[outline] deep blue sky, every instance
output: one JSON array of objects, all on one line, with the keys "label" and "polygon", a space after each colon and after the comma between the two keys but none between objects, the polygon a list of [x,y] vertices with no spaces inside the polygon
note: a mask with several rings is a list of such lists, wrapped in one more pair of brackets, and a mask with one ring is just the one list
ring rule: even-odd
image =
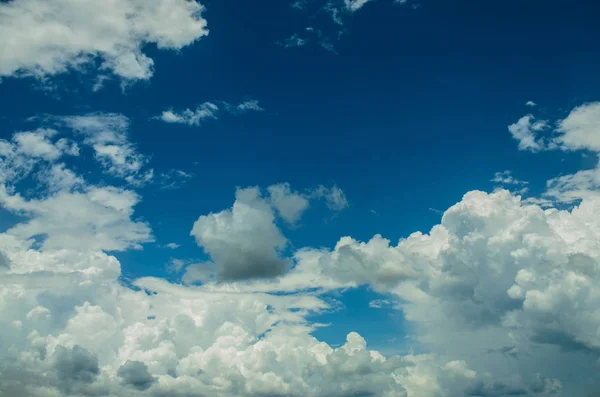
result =
[{"label": "deep blue sky", "polygon": [[[417,9],[383,0],[370,2],[344,23],[345,34],[335,44],[337,55],[312,42],[301,48],[284,48],[276,43],[310,26],[332,34],[337,28],[313,1],[303,12],[292,9],[286,1],[214,0],[205,2],[210,35],[177,53],[147,49],[155,64],[155,73],[150,83],[138,83],[121,92],[118,80],[109,81],[101,91],[92,93],[93,80],[75,73],[52,80],[59,85],[53,93],[33,88],[30,80],[6,79],[0,87],[0,124],[3,138],[17,130],[32,128],[22,120],[40,113],[63,115],[95,111],[122,113],[132,119],[131,139],[142,152],[151,156],[154,168],[179,168],[197,176],[178,190],[142,189],[143,200],[135,213],[151,222],[158,244],[177,242],[183,247],[175,252],[149,245],[142,251],[117,254],[126,276],[165,275],[164,265],[170,257],[202,258],[202,252],[188,235],[194,221],[200,215],[232,206],[235,187],[289,182],[294,189],[303,190],[321,184],[336,184],[345,191],[351,206],[334,219],[323,223],[327,213],[323,208],[309,212],[298,229],[283,229],[294,246],[332,246],[344,234],[364,240],[379,232],[394,242],[416,230],[428,231],[441,217],[429,208],[444,210],[471,189],[491,190],[493,173],[509,169],[520,179],[532,181],[534,190],[551,176],[581,168],[579,157],[560,162],[561,153],[532,154],[518,151],[506,127],[530,110],[524,106],[529,99],[539,103],[538,113],[562,110],[596,99],[599,91],[600,41],[600,4],[591,0],[568,1],[542,0],[474,1],[423,0]],[[247,98],[257,99],[266,111],[238,117],[225,117],[198,127],[171,125],[151,119],[166,108],[192,108],[205,101],[223,100],[235,103]],[[358,301],[365,306],[374,294],[360,289],[342,299],[347,307]],[[344,321],[345,311],[320,321],[334,320],[338,329],[330,335],[346,335],[338,330],[357,327]],[[376,312],[380,322],[397,323],[384,312]],[[359,330],[368,340],[378,330]],[[327,342],[327,331],[320,331]]]}]

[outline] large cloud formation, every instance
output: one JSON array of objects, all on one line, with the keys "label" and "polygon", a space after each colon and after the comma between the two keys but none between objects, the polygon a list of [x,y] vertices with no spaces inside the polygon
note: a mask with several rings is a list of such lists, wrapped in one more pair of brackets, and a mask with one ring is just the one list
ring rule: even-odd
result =
[{"label": "large cloud formation", "polygon": [[149,79],[153,75],[154,63],[143,51],[145,44],[154,43],[159,49],[178,50],[208,34],[207,21],[201,16],[203,6],[192,0],[113,0],[107,1],[85,0],[74,1],[64,0],[14,0],[0,3],[0,54],[0,76],[32,76],[44,78],[71,70],[83,70],[89,67],[96,67],[101,71],[107,71],[125,80]]},{"label": "large cloud formation", "polygon": [[[364,243],[344,236],[333,249],[303,248],[292,254],[290,269],[269,279],[204,281],[200,286],[177,285],[158,278],[140,278],[127,285],[120,281],[120,262],[103,251],[140,245],[148,235],[124,238],[119,228],[103,228],[97,219],[87,220],[87,212],[72,212],[73,221],[58,231],[47,229],[47,239],[62,236],[51,245],[31,238],[31,232],[14,232],[46,215],[33,211],[27,212],[29,219],[0,234],[0,281],[0,391],[3,396],[265,396],[382,396],[386,397],[523,396],[589,396],[598,389],[600,348],[600,198],[593,185],[573,185],[580,200],[569,209],[543,208],[506,190],[467,192],[461,201],[449,208],[428,234],[416,232],[395,244],[379,235]],[[281,184],[265,198],[259,188],[239,189],[233,208],[199,218],[192,233],[224,271],[256,257],[256,251],[271,257],[285,240],[275,222],[277,210],[296,220],[300,201],[281,201],[282,196],[298,194]],[[361,285],[368,285],[396,304],[410,324],[410,338],[421,353],[387,357],[368,348],[365,339],[352,331],[341,347],[332,347],[310,335],[317,326],[308,317],[334,309],[325,293]],[[12,158],[2,151],[3,207],[16,210],[32,201],[17,194],[13,180],[43,164],[59,162],[62,156],[75,156],[71,141],[58,144],[58,134],[39,133]],[[568,115],[560,124],[567,135],[571,124],[579,127],[569,147],[594,149],[591,136],[598,129],[585,123],[567,124]],[[59,193],[48,191],[39,202],[96,188],[74,173],[80,187],[67,184]],[[132,225],[132,200],[112,205],[125,224]],[[79,246],[68,244],[75,235],[102,237],[103,245],[84,237]],[[244,226],[264,235],[267,243],[257,241]],[[18,149],[22,140],[16,139],[1,143]]]}]

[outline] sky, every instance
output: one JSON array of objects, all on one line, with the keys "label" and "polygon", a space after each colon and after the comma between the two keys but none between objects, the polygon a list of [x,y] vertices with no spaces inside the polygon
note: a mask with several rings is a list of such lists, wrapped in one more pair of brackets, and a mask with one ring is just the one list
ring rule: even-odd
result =
[{"label": "sky", "polygon": [[149,397],[363,397],[508,397],[599,397],[600,383],[600,103],[598,5],[590,0],[453,1],[433,0],[237,0],[10,0],[0,2],[0,363],[0,397],[132,396]]}]

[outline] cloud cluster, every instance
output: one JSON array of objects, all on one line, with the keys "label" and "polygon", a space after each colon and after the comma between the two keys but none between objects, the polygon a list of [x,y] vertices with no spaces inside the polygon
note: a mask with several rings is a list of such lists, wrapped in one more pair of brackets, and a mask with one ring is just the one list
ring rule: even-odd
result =
[{"label": "cloud cluster", "polygon": [[[515,139],[519,140],[519,149],[524,150],[529,150],[534,152],[542,150],[584,151],[590,152],[597,158],[600,152],[600,102],[592,102],[578,106],[571,110],[567,116],[552,123],[545,120],[534,121],[534,116],[530,115],[525,116],[516,123],[509,126],[509,130]],[[600,164],[592,169],[581,170],[574,174],[569,174],[554,178],[548,181],[545,196],[548,199],[566,203],[573,203],[585,197],[595,196],[600,185]],[[551,130],[550,125],[554,125],[553,136],[538,136],[542,131]]]},{"label": "cloud cluster", "polygon": [[12,237],[2,234],[0,239],[11,262],[10,270],[0,275],[4,286],[0,301],[0,324],[3,336],[0,340],[0,390],[7,397],[26,396],[76,395],[115,396],[257,396],[274,395],[347,396],[360,392],[365,395],[406,396],[404,389],[394,376],[406,371],[408,364],[400,358],[386,358],[377,352],[367,350],[365,340],[356,333],[350,333],[344,346],[335,349],[309,335],[312,328],[305,316],[329,309],[324,300],[308,294],[274,295],[255,293],[217,293],[198,288],[177,286],[160,279],[150,278],[135,280],[136,291],[119,283],[120,265],[114,257],[91,251],[74,254],[68,250],[40,251],[18,244]]},{"label": "cloud cluster", "polygon": [[[304,248],[285,256],[287,241],[277,223],[279,218],[292,224],[300,219],[310,200],[323,197],[333,210],[348,206],[343,191],[320,187],[308,193],[294,192],[288,184],[273,185],[264,192],[258,188],[238,189],[232,208],[199,217],[191,233],[214,261],[193,268],[201,286],[178,285],[151,276],[122,283],[120,261],[102,251],[132,248],[149,238],[149,225],[132,220],[133,208],[140,198],[134,192],[113,186],[92,186],[83,181],[37,198],[25,198],[17,193],[18,183],[38,169],[59,165],[62,158],[79,154],[72,141],[60,141],[59,133],[37,130],[1,143],[2,207],[26,214],[27,218],[0,235],[0,393],[4,396],[242,396],[381,396],[385,397],[524,396],[534,397],[583,396],[595,390],[600,354],[600,199],[592,185],[572,209],[542,208],[500,188],[492,193],[472,191],[444,212],[440,222],[427,233],[416,232],[394,244],[378,234],[365,243],[345,236],[331,249]],[[366,339],[351,331],[342,346],[334,348],[311,335],[318,325],[309,318],[336,309],[325,294],[364,284],[387,297],[372,302],[373,308],[395,304],[409,323],[409,341],[423,353],[388,357],[367,348]],[[574,111],[561,136],[571,134],[568,145],[573,148],[595,148],[588,134],[596,130],[578,116],[589,118],[589,107]],[[503,182],[514,182],[508,173],[496,175]],[[219,280],[207,279],[207,268],[217,274]],[[41,245],[34,237],[46,234]]]},{"label": "cloud cluster", "polygon": [[64,0],[15,0],[0,3],[0,37],[4,38],[0,44],[0,76],[33,76],[37,78],[44,78],[72,70],[83,71],[89,67],[112,73],[127,81],[151,78],[155,63],[143,52],[145,44],[154,43],[159,49],[178,50],[208,34],[207,23],[202,16],[203,6],[193,0],[160,0],[156,1],[126,0],[99,2],[92,0],[74,1]]},{"label": "cloud cluster", "polygon": [[[5,233],[23,240],[41,238],[42,249],[67,249],[124,250],[130,248],[140,248],[140,243],[152,241],[150,228],[146,223],[132,219],[133,209],[140,199],[135,192],[122,187],[90,185],[65,164],[64,159],[79,157],[81,144],[92,146],[107,172],[123,175],[128,179],[136,175],[141,155],[137,155],[127,140],[113,131],[113,124],[104,121],[124,120],[116,115],[100,116],[79,116],[67,119],[76,129],[86,133],[84,140],[78,143],[71,139],[63,136],[57,130],[41,128],[31,131],[15,133],[10,141],[0,140],[0,203],[4,209],[24,216],[26,220],[9,228]],[[130,155],[104,158],[102,149],[111,146]],[[40,188],[31,195],[22,195],[18,188],[32,182]],[[126,170],[134,170],[128,175]]]}]

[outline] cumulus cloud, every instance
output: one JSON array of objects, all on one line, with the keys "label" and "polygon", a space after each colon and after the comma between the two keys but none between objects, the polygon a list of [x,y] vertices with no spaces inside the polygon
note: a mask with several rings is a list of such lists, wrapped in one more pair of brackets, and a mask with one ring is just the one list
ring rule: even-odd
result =
[{"label": "cumulus cloud", "polygon": [[[600,281],[600,196],[589,194],[571,209],[542,208],[500,188],[492,193],[472,191],[444,212],[439,223],[427,233],[416,232],[394,243],[378,234],[365,243],[345,236],[331,249],[306,247],[292,253],[293,268],[270,279],[244,280],[240,275],[265,275],[264,269],[254,267],[256,257],[284,261],[279,252],[288,243],[276,224],[277,208],[256,188],[238,189],[233,208],[200,217],[191,233],[214,261],[194,269],[216,267],[216,273],[238,276],[189,287],[150,277],[131,280],[131,288],[120,281],[120,262],[101,248],[42,247],[16,233],[0,233],[0,246],[10,265],[0,270],[0,394],[11,396],[107,395],[112,396],[264,396],[268,395],[420,397],[489,396],[585,396],[596,391],[600,353],[599,285]],[[335,309],[325,294],[360,285],[368,285],[402,310],[408,325],[408,341],[426,353],[387,357],[368,348],[366,339],[350,331],[343,346],[335,348],[314,338],[312,316]],[[102,192],[99,199],[127,213],[132,203]],[[27,170],[27,159],[45,160],[29,151],[10,163]],[[21,203],[12,191],[2,205]],[[3,172],[5,180],[14,174]]]},{"label": "cumulus cloud", "polygon": [[134,280],[136,291],[119,283],[119,262],[112,256],[91,252],[74,255],[67,250],[40,252],[32,248],[8,244],[10,237],[0,234],[3,244],[12,247],[9,253],[15,265],[9,274],[2,275],[5,287],[0,302],[0,327],[3,336],[0,340],[0,391],[7,395],[15,390],[26,396],[55,395],[108,395],[112,396],[151,395],[231,396],[302,395],[319,397],[357,395],[405,396],[404,388],[396,379],[411,365],[399,357],[387,358],[375,351],[368,350],[366,341],[357,333],[349,333],[345,345],[333,348],[309,335],[313,328],[305,317],[329,308],[324,300],[309,294],[276,295],[255,293],[214,292],[198,287],[183,287],[153,278]]},{"label": "cumulus cloud", "polygon": [[236,105],[232,105],[226,102],[205,102],[199,105],[194,109],[187,109],[180,111],[169,109],[162,112],[162,114],[156,118],[168,123],[183,124],[191,126],[200,126],[204,121],[218,118],[223,111],[235,115],[241,115],[250,112],[259,112],[265,110],[259,104],[258,100],[247,100]]},{"label": "cumulus cloud", "polygon": [[585,149],[600,153],[600,101],[579,106],[573,109],[566,118],[560,121],[557,131],[561,134],[556,141],[563,147],[569,150],[578,150]]},{"label": "cumulus cloud", "polygon": [[275,215],[271,206],[262,196],[258,188],[237,189],[235,203],[231,209],[199,217],[194,224],[191,234],[212,258],[219,270],[219,277],[225,279],[239,279],[259,277],[272,277],[282,274],[288,269],[289,265],[280,255],[280,251],[289,243],[275,224]]},{"label": "cumulus cloud", "polygon": [[117,370],[117,375],[122,378],[125,384],[139,390],[146,390],[156,382],[156,378],[151,375],[147,366],[143,362],[135,361],[128,361]]},{"label": "cumulus cloud", "polygon": [[33,76],[37,78],[45,78],[72,70],[81,71],[92,68],[110,72],[125,80],[149,79],[153,75],[154,61],[143,52],[144,45],[152,43],[162,50],[179,50],[208,34],[207,23],[202,16],[203,6],[192,0],[161,0],[157,1],[133,0],[102,2],[87,0],[74,2],[66,0],[14,0],[0,4],[0,36],[6,38],[0,44],[0,51],[3,55],[0,61],[0,76]]}]

